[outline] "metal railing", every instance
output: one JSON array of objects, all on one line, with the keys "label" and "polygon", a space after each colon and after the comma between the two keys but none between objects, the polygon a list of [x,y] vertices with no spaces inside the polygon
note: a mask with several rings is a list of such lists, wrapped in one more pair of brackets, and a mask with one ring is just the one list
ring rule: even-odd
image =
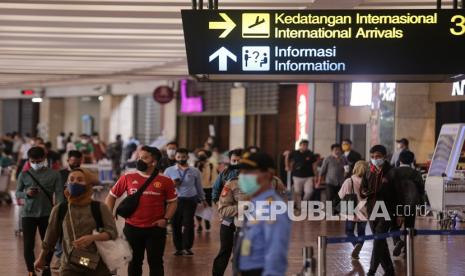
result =
[{"label": "metal railing", "polygon": [[385,239],[391,237],[397,237],[405,234],[406,240],[406,276],[415,276],[414,267],[414,237],[422,235],[465,235],[465,230],[445,230],[413,229],[409,228],[406,230],[389,232],[385,233],[355,237],[334,237],[318,236],[318,249],[317,256],[318,254],[317,275],[320,276],[326,276],[326,257],[327,253],[326,250],[328,244],[334,244],[352,242],[360,242],[370,240],[376,240]]},{"label": "metal railing", "polygon": [[316,265],[316,261],[314,258],[314,252],[313,247],[308,246],[303,248],[302,249],[302,261],[303,259],[302,269],[300,273],[293,275],[296,276],[314,276],[315,274]]}]

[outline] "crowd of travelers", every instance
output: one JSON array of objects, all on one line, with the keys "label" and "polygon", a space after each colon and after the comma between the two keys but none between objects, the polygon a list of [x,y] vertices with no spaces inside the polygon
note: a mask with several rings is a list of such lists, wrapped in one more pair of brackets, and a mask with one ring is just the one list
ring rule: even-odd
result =
[{"label": "crowd of travelers", "polygon": [[[367,224],[375,234],[398,230],[402,227],[415,227],[415,212],[408,215],[396,213],[398,205],[417,207],[424,194],[424,184],[421,175],[415,168],[415,156],[409,149],[408,139],[397,140],[399,148],[389,161],[387,148],[381,144],[371,147],[367,161],[353,147],[350,138],[330,146],[331,154],[323,158],[311,151],[308,140],[301,140],[297,149],[284,152],[281,167],[290,176],[284,184],[273,158],[256,146],[243,149],[231,149],[224,158],[207,144],[193,151],[181,147],[173,140],[160,149],[142,144],[133,137],[125,143],[119,135],[108,145],[101,140],[98,133],[84,134],[75,139],[73,132],[67,135],[63,132],[56,137],[55,147],[41,138],[17,133],[8,134],[0,138],[1,167],[16,166],[16,198],[24,201],[21,216],[25,262],[30,275],[42,270],[42,275],[115,275],[99,255],[98,242],[115,240],[123,233],[133,253],[127,269],[129,276],[142,276],[143,261],[146,257],[151,275],[164,275],[163,259],[166,241],[170,234],[174,244],[173,254],[178,257],[193,256],[196,232],[209,232],[213,223],[218,221],[199,216],[195,211],[199,208],[215,208],[219,217],[219,250],[213,261],[212,275],[224,275],[232,258],[233,270],[236,275],[285,275],[292,224],[287,214],[279,215],[271,222],[238,220],[239,202],[244,201],[294,201],[295,215],[302,213],[302,203],[309,200],[330,200],[333,214],[339,214],[341,203],[349,199],[355,202],[367,202],[360,214],[345,221],[345,231],[348,236],[364,236]],[[104,159],[111,160],[116,180],[104,202],[93,201],[93,187],[100,181],[91,171],[84,168],[83,164],[96,164]],[[374,275],[381,264],[386,276],[395,274],[387,240],[374,240],[369,275]],[[137,198],[136,208],[126,217],[122,233],[118,233],[114,213],[118,214],[117,200],[126,197]],[[376,202],[384,202],[391,217],[367,221]],[[398,236],[394,241],[393,256],[400,256],[405,250],[405,242]],[[351,258],[357,261],[364,242],[354,243]],[[40,254],[35,256],[35,240],[38,231],[42,242]]]}]

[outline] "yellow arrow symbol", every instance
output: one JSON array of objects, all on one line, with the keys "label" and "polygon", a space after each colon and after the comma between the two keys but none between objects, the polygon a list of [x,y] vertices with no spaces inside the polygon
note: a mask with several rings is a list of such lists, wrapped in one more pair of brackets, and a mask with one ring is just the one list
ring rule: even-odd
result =
[{"label": "yellow arrow symbol", "polygon": [[225,20],[222,22],[209,22],[209,29],[224,29],[223,33],[218,37],[220,38],[225,38],[236,26],[236,25],[230,18],[227,14],[223,13],[219,13],[219,15]]}]

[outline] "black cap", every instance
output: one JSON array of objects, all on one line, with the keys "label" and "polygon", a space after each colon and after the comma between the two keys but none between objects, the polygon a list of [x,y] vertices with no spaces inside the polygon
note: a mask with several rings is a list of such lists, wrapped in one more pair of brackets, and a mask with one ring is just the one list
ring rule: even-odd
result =
[{"label": "black cap", "polygon": [[402,139],[396,140],[397,143],[405,144],[404,145],[408,146],[409,144],[409,143],[408,139],[404,138],[400,138]]},{"label": "black cap", "polygon": [[238,167],[240,169],[252,170],[256,169],[264,171],[270,169],[274,169],[275,167],[274,160],[267,154],[263,152],[258,152],[256,153],[246,153],[244,154],[239,162]]}]

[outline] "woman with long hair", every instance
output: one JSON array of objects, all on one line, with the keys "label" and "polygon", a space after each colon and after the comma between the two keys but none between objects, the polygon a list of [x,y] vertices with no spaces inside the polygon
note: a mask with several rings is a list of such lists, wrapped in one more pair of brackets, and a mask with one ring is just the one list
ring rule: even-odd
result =
[{"label": "woman with long hair", "polygon": [[[345,180],[341,188],[338,193],[341,200],[344,200],[344,197],[349,194],[356,194],[358,203],[364,200],[361,196],[361,185],[362,179],[366,173],[368,169],[368,163],[365,161],[357,161],[354,166],[351,176]],[[364,217],[358,217],[356,214],[353,219],[346,220],[346,234],[350,237],[354,237],[356,232],[358,237],[365,235],[365,231],[368,217],[366,208],[365,206],[361,209],[359,214]],[[363,242],[354,243],[353,244],[354,248],[352,252],[351,257],[356,260],[359,259],[359,254],[363,246]]]}]

